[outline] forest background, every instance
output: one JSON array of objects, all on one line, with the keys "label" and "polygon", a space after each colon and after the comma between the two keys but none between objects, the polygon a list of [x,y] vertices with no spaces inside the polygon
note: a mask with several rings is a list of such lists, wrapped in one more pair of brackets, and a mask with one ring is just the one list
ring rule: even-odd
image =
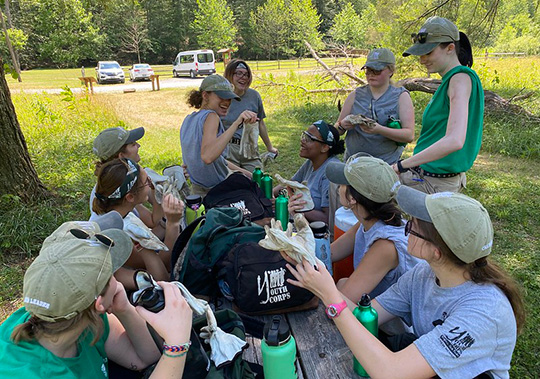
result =
[{"label": "forest background", "polygon": [[[140,56],[141,61],[154,64],[170,64],[179,51],[191,49],[206,48],[216,51],[222,48],[233,48],[235,55],[248,59],[279,59],[304,56],[309,53],[303,41],[307,40],[317,51],[330,47],[365,49],[383,46],[399,52],[410,43],[409,35],[415,31],[428,16],[435,14],[451,19],[469,36],[477,53],[487,51],[540,54],[540,18],[537,12],[540,0],[282,0],[4,0],[1,5],[11,41],[17,52],[22,70],[40,67],[69,67],[92,66],[97,60],[118,60],[122,66],[136,63]],[[0,40],[0,53],[6,62],[11,61],[3,34]]]}]

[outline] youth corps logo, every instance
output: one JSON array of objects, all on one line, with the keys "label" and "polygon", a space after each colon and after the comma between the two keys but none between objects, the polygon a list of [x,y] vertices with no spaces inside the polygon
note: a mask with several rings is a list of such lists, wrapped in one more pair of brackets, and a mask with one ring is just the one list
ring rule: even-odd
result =
[{"label": "youth corps logo", "polygon": [[459,358],[464,351],[465,350],[474,344],[475,340],[468,331],[462,330],[458,327],[454,327],[445,334],[440,335],[440,340],[443,345],[455,358]]},{"label": "youth corps logo", "polygon": [[251,214],[250,210],[246,207],[244,200],[240,200],[240,201],[233,203],[232,203],[228,206],[233,207],[234,207],[241,210],[244,216],[250,215]]},{"label": "youth corps logo", "polygon": [[285,283],[285,273],[286,271],[283,267],[275,270],[265,271],[262,279],[260,275],[257,276],[258,294],[259,298],[264,291],[267,299],[260,301],[260,304],[275,303],[281,302],[290,299],[291,295]]}]

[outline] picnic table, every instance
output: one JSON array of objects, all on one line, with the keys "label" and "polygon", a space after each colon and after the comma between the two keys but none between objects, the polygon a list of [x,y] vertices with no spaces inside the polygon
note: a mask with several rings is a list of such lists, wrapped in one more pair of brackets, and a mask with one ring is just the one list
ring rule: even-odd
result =
[{"label": "picnic table", "polygon": [[[353,356],[333,321],[326,316],[324,305],[320,301],[318,308],[313,310],[294,312],[281,315],[289,324],[297,345],[297,368],[298,378],[313,379],[344,378],[361,378],[353,372]],[[247,335],[247,340],[250,346],[244,354],[245,360],[263,365],[260,345],[262,340]],[[272,315],[254,317],[262,321],[266,322],[272,319]]]}]

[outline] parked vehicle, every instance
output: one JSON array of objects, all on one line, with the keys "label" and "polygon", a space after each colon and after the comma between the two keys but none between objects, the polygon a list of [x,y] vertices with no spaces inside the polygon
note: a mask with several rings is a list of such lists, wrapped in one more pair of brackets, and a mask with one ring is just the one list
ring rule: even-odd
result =
[{"label": "parked vehicle", "polygon": [[115,61],[99,61],[96,67],[96,78],[98,83],[101,84],[107,82],[114,82],[125,83],[125,75],[120,65]]},{"label": "parked vehicle", "polygon": [[130,68],[129,73],[130,79],[131,81],[142,80],[150,80],[150,76],[154,74],[153,70],[149,64],[135,64]]},{"label": "parked vehicle", "polygon": [[173,76],[178,77],[183,75],[187,75],[193,78],[199,75],[210,75],[216,72],[214,54],[212,50],[206,50],[185,51],[178,53],[174,62],[173,63]]}]

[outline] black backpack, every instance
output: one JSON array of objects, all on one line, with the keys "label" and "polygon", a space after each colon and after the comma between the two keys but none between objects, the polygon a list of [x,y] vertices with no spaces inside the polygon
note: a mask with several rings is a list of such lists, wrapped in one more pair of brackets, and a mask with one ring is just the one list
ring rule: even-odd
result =
[{"label": "black backpack", "polygon": [[285,280],[294,278],[286,266],[286,262],[279,251],[271,250],[262,247],[256,242],[239,243],[233,247],[222,263],[223,267],[219,274],[219,278],[224,280],[228,284],[228,289],[233,298],[233,308],[244,313],[253,315],[289,312],[316,308],[319,302],[317,297],[305,289],[290,284]]},{"label": "black backpack", "polygon": [[255,221],[274,216],[272,203],[264,194],[259,185],[240,173],[233,173],[226,179],[211,189],[204,198],[203,203],[207,210],[216,207],[234,207],[242,210],[246,218]]},{"label": "black backpack", "polygon": [[[221,267],[220,263],[235,244],[252,241],[257,242],[265,237],[265,232],[264,228],[244,218],[241,210],[231,207],[224,208],[211,208],[207,213],[190,224],[179,236],[173,248],[171,256],[171,281],[181,281],[192,294],[213,297],[218,294],[217,274]],[[199,229],[193,233],[197,225],[201,225]]]}]

